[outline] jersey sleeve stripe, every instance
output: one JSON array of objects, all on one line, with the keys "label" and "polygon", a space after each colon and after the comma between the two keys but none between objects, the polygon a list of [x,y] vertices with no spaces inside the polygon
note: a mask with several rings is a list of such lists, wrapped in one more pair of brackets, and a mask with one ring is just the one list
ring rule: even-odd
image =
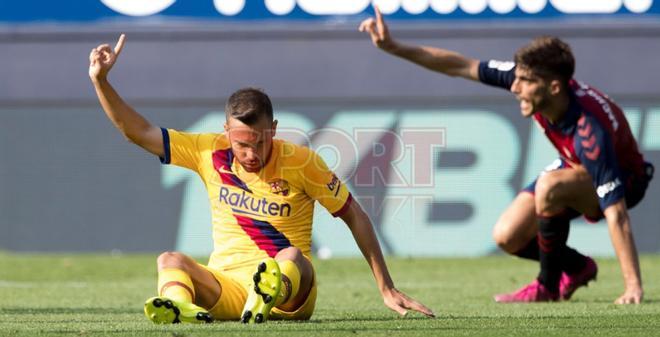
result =
[{"label": "jersey sleeve stripe", "polygon": [[171,160],[170,143],[169,134],[167,129],[163,128],[161,128],[163,144],[164,148],[164,157],[159,157],[160,160],[162,164],[170,164]]},{"label": "jersey sleeve stripe", "polygon": [[344,204],[339,210],[333,213],[332,214],[333,217],[340,217],[344,215],[348,210],[353,198],[351,193],[349,193],[345,203]]}]

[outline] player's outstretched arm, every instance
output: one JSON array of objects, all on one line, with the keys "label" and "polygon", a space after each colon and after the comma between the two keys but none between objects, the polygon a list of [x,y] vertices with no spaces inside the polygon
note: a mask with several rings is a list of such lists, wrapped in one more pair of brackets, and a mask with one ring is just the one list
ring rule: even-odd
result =
[{"label": "player's outstretched arm", "polygon": [[478,71],[479,61],[462,55],[456,52],[440,48],[424,46],[412,46],[403,44],[393,39],[389,32],[388,28],[377,6],[374,6],[375,18],[369,18],[363,21],[359,27],[359,31],[369,33],[373,44],[377,47],[389,53],[407,60],[429,69],[435,71],[451,76],[459,76],[471,80],[478,81]]},{"label": "player's outstretched arm", "polygon": [[618,304],[640,304],[643,298],[643,290],[637,250],[635,245],[627,209],[624,198],[606,208],[604,212],[607,221],[611,239],[620,264],[624,280],[625,288],[624,293],[614,302]]},{"label": "player's outstretched arm", "polygon": [[361,251],[371,268],[384,301],[385,305],[402,316],[406,314],[408,310],[413,310],[421,313],[429,317],[435,317],[433,312],[428,308],[395,288],[384,259],[370,220],[357,201],[353,201],[350,205],[348,211],[340,218],[348,225]]},{"label": "player's outstretched arm", "polygon": [[123,48],[126,36],[122,34],[113,50],[108,44],[103,44],[93,49],[90,53],[89,75],[93,84],[100,103],[108,117],[127,139],[143,148],[149,152],[161,157],[164,157],[164,150],[162,134],[160,128],[153,125],[131,107],[124,102],[107,80],[107,75],[115,63]]}]

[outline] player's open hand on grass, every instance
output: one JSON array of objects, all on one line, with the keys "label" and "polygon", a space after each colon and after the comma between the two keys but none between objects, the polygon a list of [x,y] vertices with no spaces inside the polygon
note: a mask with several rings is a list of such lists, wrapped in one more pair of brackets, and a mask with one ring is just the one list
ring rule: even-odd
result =
[{"label": "player's open hand on grass", "polygon": [[124,45],[125,39],[125,35],[121,34],[117,43],[113,50],[108,44],[103,44],[93,49],[90,53],[90,58],[89,75],[92,80],[97,80],[106,78],[107,74],[111,69],[115,63]]},{"label": "player's open hand on grass", "polygon": [[640,288],[633,288],[631,289],[626,289],[623,295],[620,296],[615,302],[615,304],[639,304],[642,302],[643,296],[643,290]]},{"label": "player's open hand on grass", "polygon": [[394,287],[382,293],[385,305],[402,316],[405,316],[409,310],[413,310],[421,313],[429,317],[435,317],[434,313],[428,308],[422,304],[411,298]]},{"label": "player's open hand on grass", "polygon": [[396,45],[395,41],[391,37],[388,28],[377,6],[374,6],[375,18],[369,18],[365,20],[360,24],[359,29],[360,32],[367,32],[370,36],[373,44],[377,47],[386,51],[390,51],[394,49]]}]

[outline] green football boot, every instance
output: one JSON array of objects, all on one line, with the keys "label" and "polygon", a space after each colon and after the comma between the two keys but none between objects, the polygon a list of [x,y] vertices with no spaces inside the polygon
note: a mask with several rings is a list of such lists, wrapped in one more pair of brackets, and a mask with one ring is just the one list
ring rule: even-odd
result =
[{"label": "green football boot", "polygon": [[275,304],[276,297],[279,296],[282,282],[282,276],[277,262],[271,258],[267,258],[258,265],[257,270],[253,277],[254,282],[249,289],[248,297],[241,316],[241,323],[263,323],[267,321],[270,311]]},{"label": "green football boot", "polygon": [[154,297],[147,300],[144,305],[144,313],[148,319],[157,324],[188,323],[198,324],[201,323],[209,323],[213,321],[213,318],[207,310],[192,303],[175,301],[165,297]]}]

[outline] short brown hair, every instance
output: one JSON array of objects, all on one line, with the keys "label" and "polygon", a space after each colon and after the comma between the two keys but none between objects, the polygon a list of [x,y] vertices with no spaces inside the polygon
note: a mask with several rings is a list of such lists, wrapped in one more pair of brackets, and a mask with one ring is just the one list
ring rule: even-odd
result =
[{"label": "short brown hair", "polygon": [[273,121],[273,108],[269,97],[263,90],[258,88],[249,87],[238,90],[229,97],[225,106],[225,111],[227,118],[231,117],[239,120],[247,125],[253,125],[258,122],[261,118],[266,117],[270,123]]},{"label": "short brown hair", "polygon": [[569,45],[556,37],[548,36],[542,36],[536,38],[529,43],[518,50],[514,57],[516,64],[530,70],[535,74],[543,78],[551,78],[556,77],[560,79],[563,83],[567,84],[573,76],[575,69],[575,60],[573,54]]}]

